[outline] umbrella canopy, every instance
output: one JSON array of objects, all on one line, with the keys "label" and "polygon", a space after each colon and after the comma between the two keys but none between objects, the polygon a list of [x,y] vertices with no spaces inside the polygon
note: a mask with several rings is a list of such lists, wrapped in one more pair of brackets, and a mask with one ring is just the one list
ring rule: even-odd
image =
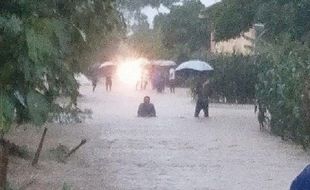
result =
[{"label": "umbrella canopy", "polygon": [[176,69],[176,71],[187,70],[187,69],[191,70],[200,71],[211,71],[215,70],[207,63],[199,60],[191,60],[186,62],[185,62],[179,65]]},{"label": "umbrella canopy", "polygon": [[99,66],[99,70],[100,69],[111,66],[116,66],[116,64],[112,62],[108,61],[103,63]]},{"label": "umbrella canopy", "polygon": [[176,66],[176,63],[174,61],[168,60],[155,60],[157,61],[153,61],[152,64],[152,65],[165,67]]}]

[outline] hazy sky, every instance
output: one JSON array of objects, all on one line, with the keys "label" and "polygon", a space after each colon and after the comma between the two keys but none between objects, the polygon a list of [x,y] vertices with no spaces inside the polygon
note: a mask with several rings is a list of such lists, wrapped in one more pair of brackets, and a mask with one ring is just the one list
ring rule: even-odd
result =
[{"label": "hazy sky", "polygon": [[219,0],[201,0],[201,1],[205,6],[209,6],[217,2],[219,2]]},{"label": "hazy sky", "polygon": [[[148,20],[151,25],[152,25],[153,20],[156,15],[158,14],[157,10],[150,7],[145,7],[147,8],[142,9],[142,12],[148,16]],[[202,3],[207,7],[215,3],[221,1],[219,0],[201,0]],[[160,12],[163,12],[166,13],[170,11],[166,8],[162,6],[159,9]]]}]

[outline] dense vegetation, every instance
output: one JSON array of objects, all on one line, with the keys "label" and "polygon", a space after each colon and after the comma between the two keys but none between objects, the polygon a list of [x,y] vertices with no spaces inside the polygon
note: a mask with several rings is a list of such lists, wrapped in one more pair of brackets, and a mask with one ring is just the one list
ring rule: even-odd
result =
[{"label": "dense vegetation", "polygon": [[[128,38],[127,42],[131,48],[135,49],[142,56],[152,59],[170,59],[175,61],[179,64],[190,59],[196,59],[209,60],[208,51],[210,44],[211,22],[209,19],[205,19],[200,16],[205,7],[201,2],[196,0],[190,0],[178,5],[171,5],[169,13],[161,13],[155,17],[152,29],[150,26],[145,15],[136,16],[136,23],[132,27],[133,34]],[[223,100],[233,103],[247,103],[252,102],[255,98],[255,84],[257,76],[254,63],[252,56],[232,55],[225,55],[213,56],[211,62],[216,71],[212,75],[213,97],[216,101]],[[184,80],[180,79],[179,85],[184,84]]]},{"label": "dense vegetation", "polygon": [[133,25],[133,34],[128,39],[127,43],[142,55],[148,58],[162,58],[175,60],[180,63],[191,58],[205,58],[207,50],[209,46],[210,32],[206,21],[199,18],[200,11],[206,7],[198,0],[190,0],[188,1],[184,1],[183,4],[169,5],[170,11],[169,13],[161,13],[155,17],[154,21],[153,28],[150,28],[145,15],[141,15],[135,18],[137,22]]},{"label": "dense vegetation", "polygon": [[[12,122],[16,121],[19,123],[28,122],[32,122],[37,125],[43,125],[51,114],[76,109],[76,104],[78,93],[78,85],[73,74],[85,71],[89,64],[95,62],[98,55],[107,44],[112,40],[117,41],[123,30],[123,21],[119,12],[114,8],[115,4],[112,0],[101,0],[85,1],[79,0],[73,1],[51,0],[42,0],[38,1],[34,0],[2,0],[0,4],[0,55],[1,59],[0,66],[0,112],[1,156],[6,156],[1,146],[5,146],[3,139],[5,133],[10,129]],[[6,165],[1,162],[0,181],[0,189],[3,189],[5,179],[2,177],[6,175]],[[57,104],[55,100],[60,96],[69,97],[71,101],[65,107]],[[6,158],[1,158],[2,162]]]},{"label": "dense vegetation", "polygon": [[[152,58],[165,58],[180,62],[195,58],[209,60],[207,52],[210,31],[215,31],[215,41],[220,41],[238,37],[258,23],[264,27],[256,28],[257,38],[252,41],[256,44],[252,48],[253,54],[248,56],[232,55],[214,56],[210,61],[217,71],[213,73],[212,82],[214,91],[213,97],[217,99],[226,98],[228,102],[246,103],[257,99],[266,121],[270,120],[271,131],[285,138],[290,138],[307,147],[310,141],[309,106],[310,99],[309,94],[309,77],[310,17],[310,0],[280,0],[224,0],[206,9],[196,0],[190,0],[178,5],[169,5],[170,12],[165,14],[159,14],[155,19],[152,30],[146,21],[146,17],[140,16],[139,22],[135,26],[136,32],[130,37],[128,42],[145,56]],[[200,13],[204,14],[204,19],[199,18]]]},{"label": "dense vegetation", "polygon": [[298,42],[290,41],[285,41],[280,44],[276,44],[267,48],[262,52],[260,61],[258,62],[259,72],[256,92],[258,101],[261,106],[266,108],[270,114],[270,124],[272,132],[280,136],[285,139],[292,139],[306,147],[310,145],[310,96],[310,48]]},{"label": "dense vegetation", "polygon": [[1,1],[0,6],[0,26],[1,48],[0,55],[1,59],[0,70],[5,72],[0,72],[1,112],[0,116],[1,129],[1,133],[6,132],[14,118],[14,110],[16,109],[18,122],[27,121],[32,121],[36,124],[40,125],[45,122],[49,113],[60,109],[54,100],[61,95],[71,97],[72,105],[76,105],[76,101],[78,85],[74,78],[74,74],[82,71],[86,69],[90,63],[94,61],[99,50],[107,43],[110,32],[122,26],[119,14],[113,7],[112,1],[96,1],[88,2],[80,1],[56,1]]},{"label": "dense vegetation", "polygon": [[213,65],[215,72],[211,73],[210,85],[212,85],[213,92],[212,94],[212,98],[217,101],[221,101],[231,103],[238,103],[242,104],[249,103],[254,103],[255,97],[255,86],[257,79],[257,65],[253,64],[253,56],[245,56],[241,54],[234,54],[232,55],[219,55],[210,63]]},{"label": "dense vegetation", "polygon": [[310,19],[310,15],[309,11],[310,7],[310,2],[306,0],[233,0],[222,0],[222,1],[207,9],[206,13],[208,17],[213,23],[213,28],[216,33],[216,40],[219,41],[233,38],[240,35],[242,32],[246,31],[256,23],[263,23],[267,31],[264,35],[264,38],[271,42],[282,37],[282,35],[290,35],[291,39],[301,41],[309,41]]},{"label": "dense vegetation", "polygon": [[[75,73],[86,72],[91,63],[101,60],[108,60],[125,34],[125,22],[129,23],[123,15],[135,20],[134,24],[128,27],[132,33],[126,41],[129,47],[134,48],[140,55],[152,59],[172,59],[178,63],[195,58],[208,60],[207,51],[209,44],[211,31],[215,31],[215,40],[219,41],[237,37],[256,23],[262,23],[265,27],[259,31],[255,40],[255,52],[254,56],[230,55],[215,56],[210,61],[217,72],[213,73],[211,83],[213,87],[213,97],[217,99],[226,98],[228,102],[248,103],[256,98],[266,117],[269,115],[270,125],[272,132],[283,137],[292,139],[306,147],[310,145],[310,0],[224,0],[207,9],[197,0],[184,0],[182,4],[173,4],[181,0],[140,0],[136,1],[114,0],[71,1],[55,0],[1,0],[0,5],[0,125],[1,140],[9,130],[14,120],[18,123],[31,122],[37,125],[43,125],[51,114],[77,109],[78,84],[74,77]],[[153,28],[148,24],[146,16],[141,13],[141,8],[148,5],[158,8],[161,4],[169,8],[171,12],[159,14],[155,19]],[[65,107],[58,104],[55,100],[60,96],[69,97],[70,101]],[[199,17],[204,9],[206,18]],[[0,175],[0,189],[2,184]]]},{"label": "dense vegetation", "polygon": [[310,88],[309,90],[310,76],[309,38],[310,32],[310,1],[304,0],[299,1],[285,0],[278,1],[274,0],[224,0],[208,9],[206,13],[213,23],[212,24],[215,31],[216,40],[223,40],[238,36],[243,32],[247,31],[255,23],[264,23],[264,30],[258,31],[256,42],[256,62],[258,69],[258,80],[256,84],[256,97],[260,106],[265,113],[265,116],[269,115],[271,131],[276,134],[281,136],[286,139],[292,139],[306,147],[310,145],[310,109]]}]

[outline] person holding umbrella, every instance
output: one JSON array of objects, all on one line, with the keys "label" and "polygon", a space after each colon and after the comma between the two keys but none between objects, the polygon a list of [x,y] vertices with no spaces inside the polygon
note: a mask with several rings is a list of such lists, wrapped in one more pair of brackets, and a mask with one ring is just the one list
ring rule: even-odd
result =
[{"label": "person holding umbrella", "polygon": [[193,91],[197,98],[197,99],[194,116],[198,117],[202,109],[204,111],[204,115],[205,117],[209,117],[209,97],[211,94],[211,88],[209,84],[209,79],[204,82],[204,77],[207,73],[212,71],[214,70],[211,65],[210,65],[206,62],[198,60],[190,60],[179,65],[176,69],[176,71],[185,71],[183,72],[189,71],[195,74],[195,78],[196,77],[198,73],[198,81],[195,86],[194,91]]},{"label": "person holding umbrella", "polygon": [[195,89],[194,90],[195,95],[196,93],[197,99],[195,109],[194,117],[199,117],[199,113],[200,113],[202,109],[205,117],[209,117],[209,96],[211,92],[210,86],[209,84],[209,80],[208,80],[203,83],[201,79],[197,82]]}]

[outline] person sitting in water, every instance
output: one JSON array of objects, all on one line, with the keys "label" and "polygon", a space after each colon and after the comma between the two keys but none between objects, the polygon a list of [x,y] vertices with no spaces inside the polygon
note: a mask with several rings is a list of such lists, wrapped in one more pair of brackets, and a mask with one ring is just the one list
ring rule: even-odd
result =
[{"label": "person sitting in water", "polygon": [[149,96],[145,96],[144,98],[144,102],[139,105],[138,112],[138,117],[156,117],[156,113],[154,105],[151,103],[150,102],[150,98]]}]

